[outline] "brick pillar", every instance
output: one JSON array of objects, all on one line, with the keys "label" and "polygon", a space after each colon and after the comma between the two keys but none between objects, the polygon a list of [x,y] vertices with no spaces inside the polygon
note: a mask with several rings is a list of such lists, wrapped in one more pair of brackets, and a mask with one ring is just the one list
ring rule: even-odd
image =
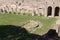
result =
[{"label": "brick pillar", "polygon": [[45,7],[44,12],[43,12],[45,17],[47,17],[47,9],[49,8]]},{"label": "brick pillar", "polygon": [[52,10],[52,17],[54,17],[55,9],[53,5]]},{"label": "brick pillar", "polygon": [[59,11],[59,19],[60,17],[60,9]]}]

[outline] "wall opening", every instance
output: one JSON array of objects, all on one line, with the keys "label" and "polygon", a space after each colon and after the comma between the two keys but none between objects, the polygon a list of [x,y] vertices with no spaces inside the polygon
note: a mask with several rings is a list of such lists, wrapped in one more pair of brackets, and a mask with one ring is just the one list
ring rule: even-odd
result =
[{"label": "wall opening", "polygon": [[51,16],[52,14],[52,7],[50,5],[48,8],[47,16]]},{"label": "wall opening", "polygon": [[56,7],[55,10],[54,16],[59,16],[59,7]]},{"label": "wall opening", "polygon": [[3,12],[3,9],[0,9],[1,12]]}]

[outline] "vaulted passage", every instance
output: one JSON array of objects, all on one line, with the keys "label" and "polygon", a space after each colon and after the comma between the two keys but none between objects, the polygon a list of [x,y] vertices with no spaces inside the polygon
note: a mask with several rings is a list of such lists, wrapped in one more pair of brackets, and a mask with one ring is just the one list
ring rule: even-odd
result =
[{"label": "vaulted passage", "polygon": [[59,16],[59,7],[56,7],[55,10],[54,16]]},{"label": "vaulted passage", "polygon": [[47,16],[51,16],[52,14],[52,7],[50,5],[48,8]]}]

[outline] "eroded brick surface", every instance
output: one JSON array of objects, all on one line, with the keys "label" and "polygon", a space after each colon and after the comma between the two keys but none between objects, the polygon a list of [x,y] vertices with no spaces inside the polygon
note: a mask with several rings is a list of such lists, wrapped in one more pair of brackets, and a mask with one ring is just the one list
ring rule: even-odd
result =
[{"label": "eroded brick surface", "polygon": [[[38,16],[43,15],[46,17],[46,16],[51,16],[51,17],[58,16],[59,17],[60,16],[60,12],[59,12],[60,8],[59,7],[60,7],[60,0],[0,0],[0,12],[8,12],[9,13],[9,12],[19,12],[19,13],[32,13],[32,14],[38,14]],[[55,12],[56,9],[58,10],[58,12]],[[50,11],[48,11],[49,9]],[[49,8],[50,8],[50,9]],[[51,10],[50,9],[51,9]]]}]

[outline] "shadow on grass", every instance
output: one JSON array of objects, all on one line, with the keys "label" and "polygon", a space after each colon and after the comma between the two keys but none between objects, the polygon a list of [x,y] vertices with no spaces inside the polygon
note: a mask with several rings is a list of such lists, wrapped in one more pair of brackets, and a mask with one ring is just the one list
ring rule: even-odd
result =
[{"label": "shadow on grass", "polygon": [[0,25],[0,40],[58,40],[58,33],[57,35],[56,30],[50,29],[46,34],[42,35],[33,34],[29,33],[26,29],[21,27],[21,26],[8,25]]}]

